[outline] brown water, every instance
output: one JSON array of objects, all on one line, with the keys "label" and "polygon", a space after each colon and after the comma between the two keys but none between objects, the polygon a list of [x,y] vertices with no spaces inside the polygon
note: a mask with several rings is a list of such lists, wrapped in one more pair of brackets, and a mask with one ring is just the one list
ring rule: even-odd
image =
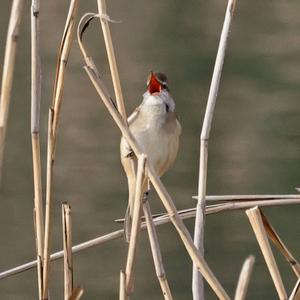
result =
[{"label": "brown water", "polygon": [[[233,24],[218,100],[209,149],[208,194],[294,193],[294,187],[299,186],[300,110],[300,62],[299,58],[300,42],[300,2],[293,0],[288,2],[276,1],[238,2]],[[111,26],[128,113],[138,105],[145,88],[145,80],[150,70],[161,70],[169,75],[171,88],[183,128],[180,151],[175,166],[163,179],[178,208],[187,208],[195,204],[191,197],[196,194],[199,150],[199,136],[225,8],[225,1],[113,1],[108,2],[110,16],[123,22]],[[53,250],[62,248],[60,206],[61,201],[71,201],[73,217],[74,245],[121,227],[112,221],[124,215],[127,195],[126,180],[119,161],[119,132],[104,108],[82,68],[83,61],[76,41],[70,55],[58,139],[54,181],[54,219]],[[29,5],[27,2],[21,32],[7,137],[3,184],[1,192],[0,231],[0,271],[33,260],[35,253],[32,216],[33,198],[30,130],[30,33]],[[249,290],[249,299],[276,299],[276,292],[244,212],[232,212],[207,217],[205,243],[207,261],[229,294],[233,295],[242,262],[251,253],[255,254],[256,262]],[[121,239],[74,255],[75,282],[85,288],[85,299],[118,299],[119,271],[125,260],[126,246]],[[41,2],[41,16],[43,79],[41,124],[44,182],[48,106],[51,102],[56,55],[63,29],[68,2],[54,0]],[[172,225],[166,225],[158,229],[168,279],[175,299],[191,299],[191,262]],[[140,243],[135,294],[132,299],[162,299],[152,263],[147,237],[143,234]],[[296,257],[299,250],[300,223],[298,206],[263,210]],[[0,299],[37,299],[35,269],[0,281]],[[99,25],[96,21],[89,30],[86,39],[106,82],[111,82]],[[0,63],[2,64],[11,1],[5,0],[0,3]],[[51,293],[52,299],[62,299],[62,261],[52,265]],[[276,256],[286,287],[289,293],[297,280],[282,257]],[[82,1],[80,12],[96,11],[96,1]],[[151,203],[154,211],[161,211],[162,207],[153,193]],[[216,299],[207,285],[207,299]],[[186,221],[192,233],[193,221]]]}]

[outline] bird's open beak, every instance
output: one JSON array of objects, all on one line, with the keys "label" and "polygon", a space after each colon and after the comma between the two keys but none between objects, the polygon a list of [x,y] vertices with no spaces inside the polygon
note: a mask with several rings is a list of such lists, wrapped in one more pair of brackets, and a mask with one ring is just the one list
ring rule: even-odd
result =
[{"label": "bird's open beak", "polygon": [[160,92],[162,87],[161,84],[154,73],[152,72],[151,72],[149,81],[148,86],[148,88],[147,86],[149,93],[150,91],[150,94],[158,93]]}]

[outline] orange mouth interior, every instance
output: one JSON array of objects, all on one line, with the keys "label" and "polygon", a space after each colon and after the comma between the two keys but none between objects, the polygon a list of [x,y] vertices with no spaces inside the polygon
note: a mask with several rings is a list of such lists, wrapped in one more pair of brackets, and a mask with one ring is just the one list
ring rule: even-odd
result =
[{"label": "orange mouth interior", "polygon": [[148,91],[152,94],[155,93],[159,93],[161,90],[161,86],[160,82],[159,82],[154,74],[152,74],[148,87]]}]

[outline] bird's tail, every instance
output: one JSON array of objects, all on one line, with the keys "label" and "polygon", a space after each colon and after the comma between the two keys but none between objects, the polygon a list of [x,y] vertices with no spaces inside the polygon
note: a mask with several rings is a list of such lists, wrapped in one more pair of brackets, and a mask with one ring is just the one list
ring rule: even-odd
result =
[{"label": "bird's tail", "polygon": [[128,194],[129,192],[128,200],[128,204],[125,215],[124,228],[124,234],[126,242],[128,242],[129,244],[130,239],[131,227],[132,223],[133,211],[134,207],[135,189],[136,183],[136,179],[135,175],[131,177],[128,176]]}]

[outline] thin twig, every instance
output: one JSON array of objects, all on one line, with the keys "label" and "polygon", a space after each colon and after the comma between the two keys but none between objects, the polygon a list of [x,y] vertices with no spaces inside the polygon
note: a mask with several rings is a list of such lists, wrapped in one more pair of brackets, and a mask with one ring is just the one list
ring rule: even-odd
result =
[{"label": "thin twig", "polygon": [[[215,65],[210,88],[206,110],[201,133],[200,140],[200,156],[198,190],[198,200],[194,231],[194,241],[195,245],[203,257],[204,255],[204,236],[205,214],[205,202],[207,179],[207,177],[208,144],[215,106],[221,78],[222,70],[227,44],[232,19],[235,5],[235,0],[228,0],[228,3],[226,11],[225,18],[221,34]],[[193,277],[192,281],[193,297],[194,300],[204,300],[204,288],[202,276],[197,268],[196,264],[193,265]]]},{"label": "thin twig", "polygon": [[73,289],[73,271],[72,248],[72,231],[71,212],[71,208],[69,204],[63,202],[62,207],[62,216],[63,234],[63,238],[64,260],[64,299],[67,300],[71,297]]},{"label": "thin twig", "polygon": [[[157,175],[150,162],[147,163],[148,176],[159,196],[169,215],[171,220],[182,240],[191,258],[197,265],[197,266],[209,284],[220,299],[229,299],[229,297],[195,246],[189,232],[183,223],[179,216],[173,201]],[[142,154],[141,150],[123,118],[112,103],[111,98],[106,94],[104,89],[102,89],[103,84],[98,75],[99,74],[91,57],[88,54],[82,43],[82,36],[80,28],[78,31],[78,41],[83,54],[87,66],[84,67],[86,72],[103,102],[121,131],[123,135],[136,155],[138,156]],[[79,29],[85,21],[85,15],[79,23]]]},{"label": "thin twig", "polygon": [[146,201],[143,205],[143,210],[146,222],[149,239],[153,258],[157,277],[159,281],[163,295],[165,300],[173,300],[172,296],[167,279],[163,263],[158,239],[154,223],[152,217],[150,206],[148,201]]},{"label": "thin twig", "polygon": [[262,252],[273,281],[279,297],[282,300],[287,298],[287,294],[283,284],[281,276],[273,254],[268,240],[267,234],[264,227],[260,211],[258,207],[254,207],[254,208],[247,210],[246,213],[248,217]]},{"label": "thin twig", "polygon": [[2,182],[2,178],[4,154],[5,142],[7,125],[8,119],[12,85],[15,62],[16,50],[19,37],[19,31],[23,8],[24,0],[14,0],[12,3],[11,15],[10,16],[7,35],[5,53],[2,74],[1,90],[0,99],[0,183]]},{"label": "thin twig", "polygon": [[[34,208],[36,245],[37,257],[38,259],[43,257],[43,249],[44,229],[43,216],[42,193],[41,157],[40,148],[40,138],[39,134],[40,130],[39,126],[40,114],[41,90],[41,72],[40,49],[39,13],[40,5],[40,0],[32,0],[31,9],[31,126],[32,148],[33,164],[34,186]],[[42,299],[43,277],[41,272],[43,267],[38,268],[38,279],[39,299]]]},{"label": "thin twig", "polygon": [[235,296],[234,300],[244,300],[246,297],[247,292],[250,280],[252,274],[253,266],[255,261],[255,257],[252,255],[245,260],[245,261],[242,267],[242,269],[239,278],[235,294]]},{"label": "thin twig", "polygon": [[106,1],[104,0],[97,0],[98,7],[98,11],[100,16],[100,21],[103,33],[104,40],[108,57],[111,73],[114,90],[117,104],[117,108],[124,120],[127,120],[126,109],[125,110],[124,100],[122,92],[118,69],[117,67],[115,53],[112,41],[111,33],[110,31],[108,18],[103,17],[107,16]]},{"label": "thin twig", "polygon": [[143,183],[145,178],[145,171],[146,155],[142,153],[138,158],[137,176],[135,196],[134,203],[134,208],[133,212],[131,232],[127,258],[125,273],[126,277],[126,294],[129,294],[133,292],[134,278],[134,268],[136,257],[137,246],[141,220],[140,218],[141,212],[142,188]]}]

